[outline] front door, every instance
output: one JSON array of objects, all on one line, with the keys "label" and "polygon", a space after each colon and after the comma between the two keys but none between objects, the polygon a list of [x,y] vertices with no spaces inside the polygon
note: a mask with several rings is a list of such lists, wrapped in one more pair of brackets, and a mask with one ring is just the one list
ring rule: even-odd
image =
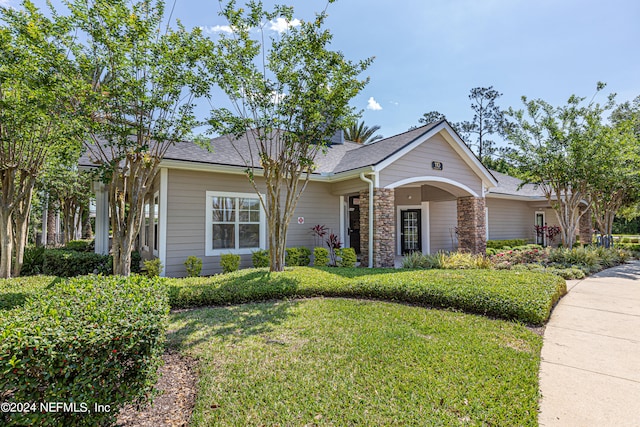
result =
[{"label": "front door", "polygon": [[536,244],[540,245],[545,246],[545,234],[544,230],[545,220],[543,212],[536,212],[535,215],[536,237]]},{"label": "front door", "polygon": [[422,252],[421,229],[421,210],[417,209],[409,209],[407,210],[401,210],[401,250],[403,255],[409,253],[417,251]]},{"label": "front door", "polygon": [[360,215],[359,196],[349,196],[349,225],[348,230],[350,246],[352,248],[355,250],[356,254],[360,254]]}]

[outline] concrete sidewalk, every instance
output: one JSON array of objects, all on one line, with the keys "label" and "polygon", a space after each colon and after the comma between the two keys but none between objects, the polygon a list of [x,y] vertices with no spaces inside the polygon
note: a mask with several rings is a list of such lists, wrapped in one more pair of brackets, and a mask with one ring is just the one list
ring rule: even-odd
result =
[{"label": "concrete sidewalk", "polygon": [[640,260],[625,265],[606,270],[584,280],[567,282],[569,292],[557,305],[545,330],[540,373],[540,389],[542,396],[540,405],[539,424],[545,426],[640,426]]}]

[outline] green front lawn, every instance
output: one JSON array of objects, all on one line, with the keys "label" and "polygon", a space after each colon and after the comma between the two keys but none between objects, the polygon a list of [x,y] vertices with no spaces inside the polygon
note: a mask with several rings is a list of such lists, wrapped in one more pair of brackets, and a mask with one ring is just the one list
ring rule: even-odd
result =
[{"label": "green front lawn", "polygon": [[454,309],[533,324],[542,324],[548,319],[552,307],[566,291],[566,282],[556,275],[524,271],[520,272],[488,270],[406,270],[383,269],[294,267],[278,273],[271,273],[266,269],[247,269],[228,274],[206,277],[169,280],[169,295],[172,308],[189,308],[199,306],[233,304],[278,299],[316,296],[362,298],[398,301],[422,305]]},{"label": "green front lawn", "polygon": [[225,307],[200,309],[172,314],[169,329],[169,344],[199,360],[198,396],[192,420],[195,426],[227,425],[537,425],[537,416],[539,356],[542,339],[521,325],[479,316],[376,301],[319,298],[288,301],[255,303]]}]

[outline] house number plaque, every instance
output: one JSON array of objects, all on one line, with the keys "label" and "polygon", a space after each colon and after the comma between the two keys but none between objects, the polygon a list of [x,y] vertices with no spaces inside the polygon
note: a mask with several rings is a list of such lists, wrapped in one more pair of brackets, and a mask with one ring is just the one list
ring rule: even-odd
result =
[{"label": "house number plaque", "polygon": [[443,163],[438,161],[432,161],[432,169],[441,171],[442,169],[443,171]]}]

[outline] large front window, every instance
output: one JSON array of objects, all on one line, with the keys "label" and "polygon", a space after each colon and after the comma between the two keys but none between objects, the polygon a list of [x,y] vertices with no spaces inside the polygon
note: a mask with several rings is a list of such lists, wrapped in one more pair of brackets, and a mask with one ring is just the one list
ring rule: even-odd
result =
[{"label": "large front window", "polygon": [[265,247],[265,235],[264,214],[257,195],[250,193],[237,193],[207,192],[207,218],[206,255],[218,255],[224,253],[248,253]]}]

